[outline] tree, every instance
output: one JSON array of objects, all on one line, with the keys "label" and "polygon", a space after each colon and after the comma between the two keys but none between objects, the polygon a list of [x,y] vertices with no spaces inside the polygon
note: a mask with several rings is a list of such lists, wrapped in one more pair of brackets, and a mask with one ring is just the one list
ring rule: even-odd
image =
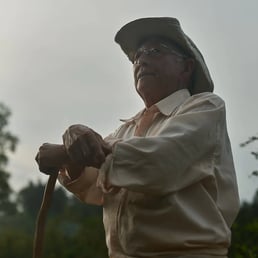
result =
[{"label": "tree", "polygon": [[[251,136],[253,137],[248,137],[250,138],[246,141],[240,144],[241,147],[244,147],[258,140],[258,136]],[[254,157],[254,158],[258,160],[258,151],[252,151],[251,153]],[[258,170],[254,170],[251,175],[253,175],[258,176]]]},{"label": "tree", "polygon": [[[28,215],[33,219],[35,219],[37,215],[42,201],[43,193],[44,193],[45,185],[39,181],[38,183],[29,182],[28,186],[25,187],[19,191],[18,198],[18,202],[21,207],[23,211],[23,213]],[[51,204],[50,210],[49,211],[49,215],[51,216],[56,215],[58,216],[64,212],[67,206],[68,198],[65,193],[65,191],[61,188],[60,187],[56,187]]]},{"label": "tree", "polygon": [[[258,251],[258,245],[257,247],[258,239],[258,189],[255,194],[251,203],[245,201],[241,205],[239,213],[236,220],[233,225],[232,230],[232,242],[229,254],[229,258],[247,258],[245,257],[253,258],[257,257]],[[258,140],[258,136],[252,136],[246,141],[240,144],[241,147],[244,147]],[[258,150],[256,151],[251,151],[251,153],[254,157],[254,158],[258,160]],[[251,172],[251,176],[258,176],[258,169]]]},{"label": "tree", "polygon": [[0,215],[7,214],[11,214],[15,212],[16,210],[16,205],[10,200],[10,196],[12,192],[12,190],[9,184],[8,180],[10,176],[8,170],[7,172],[6,167],[8,163],[8,153],[10,152],[14,152],[17,144],[18,142],[18,138],[11,133],[7,128],[8,124],[8,120],[11,114],[10,110],[2,103],[0,103]]},{"label": "tree", "polygon": [[243,202],[241,205],[240,211],[236,220],[232,228],[232,243],[230,249],[229,258],[256,258],[258,253],[258,218],[258,190],[257,190],[251,203],[249,202]]}]

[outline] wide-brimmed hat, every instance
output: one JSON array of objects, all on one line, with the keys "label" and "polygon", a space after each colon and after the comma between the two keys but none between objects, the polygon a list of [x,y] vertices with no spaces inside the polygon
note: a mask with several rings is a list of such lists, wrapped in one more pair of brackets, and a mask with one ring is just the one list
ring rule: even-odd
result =
[{"label": "wide-brimmed hat", "polygon": [[173,42],[181,48],[184,52],[196,60],[196,65],[193,77],[193,82],[191,92],[191,94],[195,94],[203,92],[213,92],[214,87],[213,82],[209,73],[207,66],[201,53],[193,42],[183,31],[178,20],[174,18],[168,17],[153,17],[151,18],[143,18],[132,21],[122,27],[117,33],[115,37],[115,41],[120,45],[122,49],[128,57],[131,62],[133,62],[133,58],[136,51],[141,43],[146,39],[156,36],[160,37],[165,38]]}]

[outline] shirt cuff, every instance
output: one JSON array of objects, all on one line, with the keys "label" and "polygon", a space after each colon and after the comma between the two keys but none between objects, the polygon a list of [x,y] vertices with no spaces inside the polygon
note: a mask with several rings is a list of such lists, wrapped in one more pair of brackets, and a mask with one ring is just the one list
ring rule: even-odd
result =
[{"label": "shirt cuff", "polygon": [[113,155],[111,154],[109,154],[106,158],[105,162],[102,165],[99,170],[99,175],[97,181],[97,186],[101,188],[104,193],[109,193],[113,191],[114,190],[114,186],[112,186],[109,182],[108,177],[108,173],[113,159]]},{"label": "shirt cuff", "polygon": [[71,192],[78,198],[82,201],[86,203],[93,204],[101,205],[103,201],[102,194],[103,196],[103,192],[97,187],[96,183],[98,175],[98,169],[91,167],[85,167],[85,168],[82,173],[77,179],[73,180],[71,180],[66,171],[60,171],[58,178],[60,184],[64,186],[67,190]]}]

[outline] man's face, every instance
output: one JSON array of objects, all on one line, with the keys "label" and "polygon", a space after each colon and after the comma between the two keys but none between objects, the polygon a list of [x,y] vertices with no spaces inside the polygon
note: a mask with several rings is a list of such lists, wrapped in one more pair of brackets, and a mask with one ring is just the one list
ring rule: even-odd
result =
[{"label": "man's face", "polygon": [[184,70],[184,61],[185,57],[178,54],[176,48],[169,44],[156,39],[153,39],[146,41],[140,46],[136,52],[134,59],[134,66],[133,64],[135,86],[138,93],[144,101],[146,106],[148,107],[152,105],[176,91],[180,89],[185,87],[185,85],[182,85],[182,78]]}]

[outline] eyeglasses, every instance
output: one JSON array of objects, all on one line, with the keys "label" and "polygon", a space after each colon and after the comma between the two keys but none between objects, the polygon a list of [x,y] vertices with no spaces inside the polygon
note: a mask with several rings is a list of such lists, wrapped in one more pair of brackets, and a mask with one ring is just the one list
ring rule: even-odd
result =
[{"label": "eyeglasses", "polygon": [[160,44],[159,46],[148,49],[143,47],[139,48],[136,52],[133,59],[133,64],[135,64],[139,61],[138,60],[142,54],[144,54],[154,58],[157,58],[165,54],[172,54],[180,58],[181,59],[186,59],[187,57],[187,56],[179,52],[164,44]]}]

